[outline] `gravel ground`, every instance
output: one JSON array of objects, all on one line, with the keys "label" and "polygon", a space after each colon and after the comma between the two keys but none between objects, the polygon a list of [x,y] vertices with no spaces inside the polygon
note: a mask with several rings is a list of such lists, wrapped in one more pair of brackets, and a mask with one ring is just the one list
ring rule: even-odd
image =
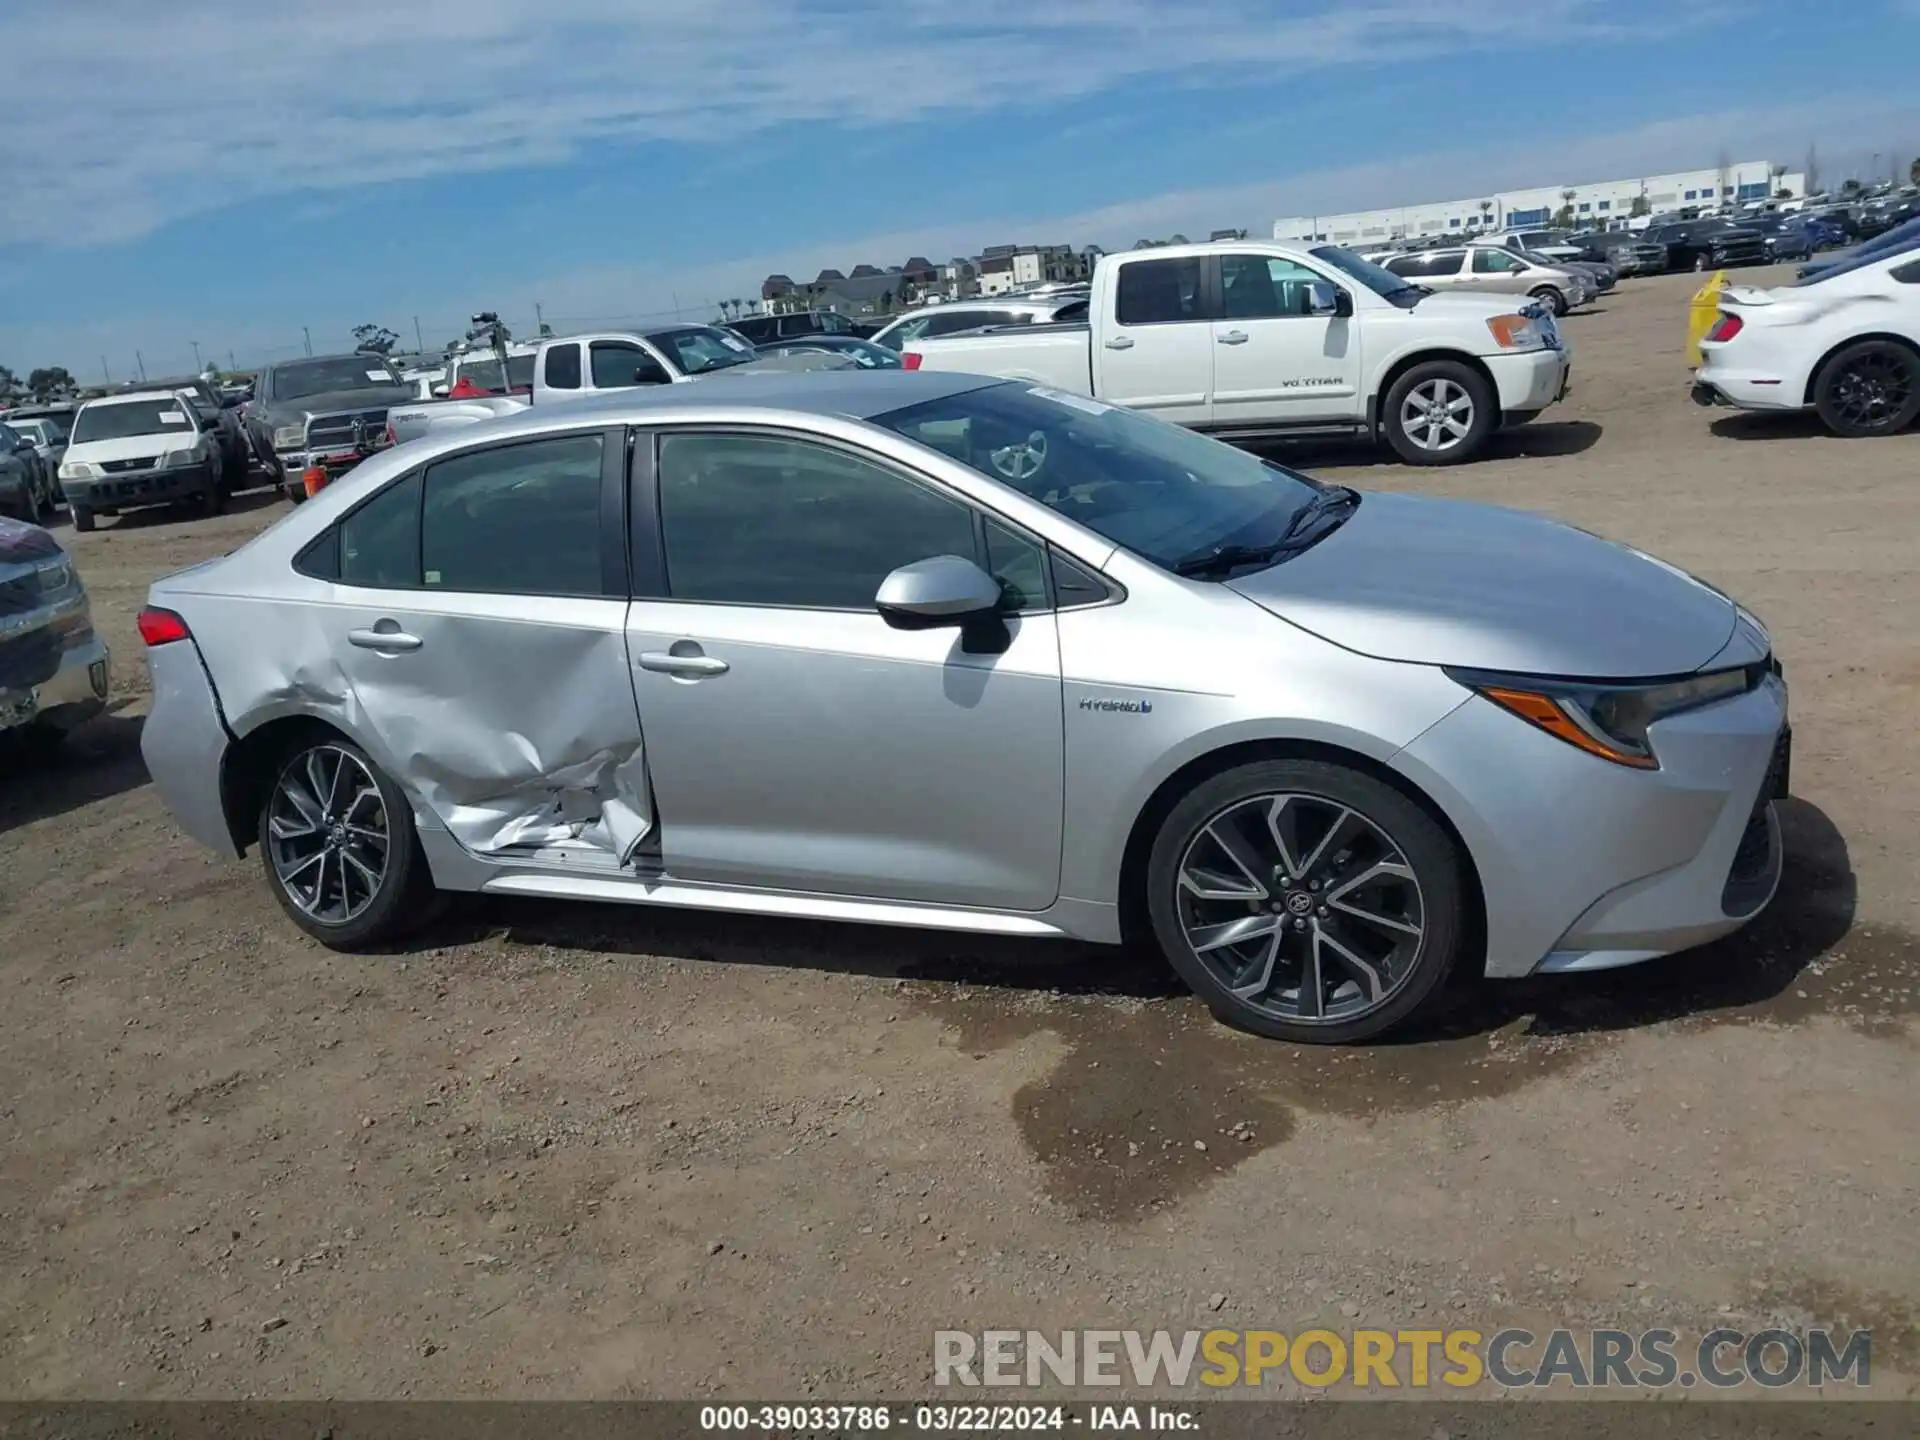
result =
[{"label": "gravel ground", "polygon": [[1145,961],[1088,948],[629,909],[470,901],[402,957],[343,958],[306,941],[278,914],[253,864],[221,864],[177,835],[152,793],[136,745],[146,683],[132,616],[151,578],[236,544],[284,510],[263,491],[215,521],[140,513],[69,540],[117,654],[116,706],[51,767],[0,761],[0,955],[10,1038],[0,1058],[0,1393],[16,1396],[867,1396],[926,1392],[935,1328],[1443,1325],[1873,1325],[1876,1393],[1911,1393],[1920,1369],[1914,1013],[1920,1005],[1920,781],[1909,731],[1919,698],[1920,437],[1837,443],[1807,424],[1709,413],[1687,403],[1681,337],[1689,276],[1634,282],[1564,324],[1577,354],[1570,400],[1467,469],[1415,473],[1349,447],[1290,452],[1299,463],[1365,487],[1416,488],[1534,508],[1655,551],[1738,594],[1770,623],[1795,692],[1796,752],[1787,880],[1760,922],[1709,949],[1609,976],[1462,987],[1445,1016],[1399,1045],[1307,1052],[1226,1031]]}]

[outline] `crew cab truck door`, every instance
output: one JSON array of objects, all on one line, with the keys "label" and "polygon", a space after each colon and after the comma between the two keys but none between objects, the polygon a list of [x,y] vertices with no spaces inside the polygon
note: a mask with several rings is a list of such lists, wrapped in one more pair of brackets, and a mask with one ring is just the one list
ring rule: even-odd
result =
[{"label": "crew cab truck door", "polygon": [[1178,424],[1205,425],[1213,419],[1215,346],[1201,256],[1155,257],[1141,255],[1101,261],[1108,267],[1090,333],[1094,393],[1098,398],[1142,410]]},{"label": "crew cab truck door", "polygon": [[1360,329],[1352,315],[1313,314],[1313,292],[1315,285],[1344,289],[1332,279],[1291,258],[1257,253],[1225,253],[1217,257],[1220,288],[1219,319],[1212,322],[1214,383],[1211,423],[1222,428],[1351,419],[1360,406]]}]

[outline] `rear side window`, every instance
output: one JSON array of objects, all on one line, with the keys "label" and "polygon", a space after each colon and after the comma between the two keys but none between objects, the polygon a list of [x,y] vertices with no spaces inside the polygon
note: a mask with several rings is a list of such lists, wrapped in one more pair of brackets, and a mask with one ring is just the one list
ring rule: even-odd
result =
[{"label": "rear side window", "polygon": [[1198,257],[1176,259],[1133,261],[1120,265],[1116,290],[1116,322],[1124,326],[1190,322],[1205,318],[1202,296],[1201,263]]},{"label": "rear side window", "polygon": [[603,593],[600,529],[603,439],[598,433],[543,440],[456,456],[427,469],[420,523],[420,581],[427,589],[553,596],[597,596]]},{"label": "rear side window", "polygon": [[582,371],[580,348],[578,344],[552,346],[547,352],[544,365],[546,386],[551,389],[577,390],[581,387]]},{"label": "rear side window", "polygon": [[339,526],[338,576],[340,583],[371,588],[417,588],[420,577],[420,528],[421,477],[416,473],[382,491],[343,519]]}]

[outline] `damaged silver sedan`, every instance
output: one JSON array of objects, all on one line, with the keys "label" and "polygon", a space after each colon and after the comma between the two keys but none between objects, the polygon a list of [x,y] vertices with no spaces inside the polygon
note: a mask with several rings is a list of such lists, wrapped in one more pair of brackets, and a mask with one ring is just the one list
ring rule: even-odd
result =
[{"label": "damaged silver sedan", "polygon": [[1148,934],[1217,1014],[1268,1036],[1337,1042],[1377,1034],[1419,1010],[1466,950],[1494,977],[1628,965],[1727,933],[1768,903],[1782,870],[1775,802],[1787,785],[1786,689],[1762,625],[1721,593],[1639,553],[1530,514],[1331,486],[1133,411],[1039,385],[950,374],[834,371],[615,393],[480,424],[378,454],[235,553],[159,581],[140,619],[156,695],[142,744],[159,792],[189,834],[230,856],[258,847],[270,888],[297,926],[341,950],[389,943],[431,915],[437,890],[542,895],[1113,942]]}]

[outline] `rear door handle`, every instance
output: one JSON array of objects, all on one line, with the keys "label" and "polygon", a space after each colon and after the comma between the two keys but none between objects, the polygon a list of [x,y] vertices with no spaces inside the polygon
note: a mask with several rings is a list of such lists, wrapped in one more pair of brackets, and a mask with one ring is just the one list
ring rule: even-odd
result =
[{"label": "rear door handle", "polygon": [[1110,337],[1105,342],[1105,347],[1114,350],[1123,350],[1132,348],[1135,342],[1130,336],[1122,334]]},{"label": "rear door handle", "polygon": [[1249,337],[1245,332],[1234,330],[1217,336],[1219,343],[1231,345],[1240,345],[1248,342]]},{"label": "rear door handle", "polygon": [[677,655],[665,652],[642,652],[637,661],[640,668],[651,672],[690,677],[714,676],[727,672],[730,667],[727,661],[704,655]]},{"label": "rear door handle", "polygon": [[[348,633],[349,643],[357,647],[384,653],[403,653],[415,651],[422,647],[423,641],[420,637],[403,632],[396,625],[392,628],[355,629]],[[381,622],[389,626],[393,622]]]}]

